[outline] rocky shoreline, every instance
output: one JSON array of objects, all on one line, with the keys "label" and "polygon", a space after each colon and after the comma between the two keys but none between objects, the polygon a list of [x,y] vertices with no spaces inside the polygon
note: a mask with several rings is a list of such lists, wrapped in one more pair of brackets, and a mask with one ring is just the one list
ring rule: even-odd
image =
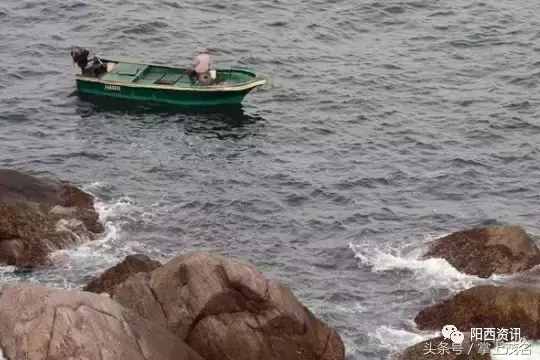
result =
[{"label": "rocky shoreline", "polygon": [[13,265],[19,267],[32,268],[43,265],[47,265],[49,261],[48,255],[53,251],[68,248],[84,242],[94,240],[104,230],[94,206],[94,200],[92,196],[74,186],[62,181],[39,178],[11,170],[0,170],[0,264]]},{"label": "rocky shoreline", "polygon": [[[534,288],[486,285],[480,285],[460,292],[443,301],[421,310],[414,320],[419,329],[439,331],[450,325],[466,334],[466,345],[461,347],[471,351],[467,354],[448,351],[440,348],[431,352],[429,346],[442,342],[450,346],[454,343],[452,339],[446,338],[432,339],[406,349],[397,359],[402,360],[425,359],[491,359],[489,351],[494,349],[498,343],[503,345],[513,340],[517,341],[521,339],[534,340],[540,339],[540,290]],[[483,278],[495,275],[508,275],[529,270],[540,264],[540,250],[529,235],[520,226],[492,226],[456,232],[432,242],[423,258],[443,258],[461,272]],[[498,335],[503,331],[509,331],[517,328],[519,333]],[[471,337],[471,331],[479,328],[482,332]],[[488,339],[485,335],[486,330],[491,332]],[[479,340],[471,343],[473,337]]]},{"label": "rocky shoreline", "polygon": [[[30,284],[0,284],[0,349],[5,359],[191,359],[195,360],[240,359],[296,359],[345,360],[344,344],[338,333],[313,315],[288,288],[274,280],[268,279],[252,265],[215,254],[196,252],[173,257],[165,265],[142,254],[131,255],[89,282],[81,291],[49,288]],[[92,196],[66,182],[40,178],[10,170],[0,170],[0,263],[28,269],[50,265],[49,253],[96,239],[103,231]],[[520,328],[520,335],[529,339],[540,339],[540,291],[535,288],[483,285],[465,290],[420,311],[414,320],[419,330],[443,331],[443,337],[422,342],[395,355],[396,359],[491,359],[485,348],[481,350],[482,341],[473,341],[469,332],[476,328]],[[540,250],[525,230],[517,226],[492,226],[457,232],[432,242],[423,258],[443,258],[461,272],[483,278],[526,271],[540,264]],[[444,328],[451,325],[463,335],[458,345],[469,349],[468,355],[461,352],[425,353],[432,342],[455,344],[456,339],[444,334]]]},{"label": "rocky shoreline", "polygon": [[[344,344],[336,331],[319,320],[300,302],[289,289],[276,281],[267,279],[250,264],[208,253],[193,253],[175,257],[163,265],[143,255],[132,255],[90,282],[83,291],[51,288],[30,284],[0,284],[0,348],[3,358],[11,360],[66,359],[216,360],[221,359],[298,359],[343,360],[345,356]],[[48,256],[51,252],[94,240],[103,230],[95,210],[92,196],[65,182],[39,178],[9,170],[0,170],[0,263],[30,269],[50,264]]]}]

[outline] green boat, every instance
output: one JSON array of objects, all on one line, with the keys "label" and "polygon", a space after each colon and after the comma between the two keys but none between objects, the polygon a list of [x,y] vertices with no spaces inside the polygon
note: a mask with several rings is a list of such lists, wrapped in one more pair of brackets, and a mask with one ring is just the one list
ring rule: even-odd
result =
[{"label": "green boat", "polygon": [[235,69],[217,69],[214,73],[210,84],[203,84],[192,77],[187,69],[158,65],[108,59],[95,57],[92,64],[88,66],[89,61],[84,58],[81,64],[72,51],[72,56],[82,69],[81,74],[76,75],[77,88],[80,94],[122,99],[182,106],[205,106],[238,105],[250,91],[265,84],[266,80],[247,70]]}]

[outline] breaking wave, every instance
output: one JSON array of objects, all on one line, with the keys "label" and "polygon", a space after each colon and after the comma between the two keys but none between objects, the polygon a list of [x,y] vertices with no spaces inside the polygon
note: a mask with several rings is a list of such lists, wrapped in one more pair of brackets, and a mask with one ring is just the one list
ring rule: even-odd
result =
[{"label": "breaking wave", "polygon": [[106,231],[93,241],[85,241],[74,247],[55,251],[50,256],[53,266],[27,271],[21,271],[12,266],[0,266],[0,282],[9,283],[24,281],[46,284],[50,286],[65,288],[79,287],[93,276],[121,261],[126,255],[137,251],[139,243],[126,240],[124,228],[134,221],[140,211],[139,207],[128,197],[124,197],[111,201],[104,201],[99,198],[99,189],[105,185],[95,183],[84,188],[95,197],[95,208]]},{"label": "breaking wave", "polygon": [[408,347],[432,338],[439,336],[439,332],[424,332],[420,333],[403,329],[397,329],[387,326],[381,326],[376,329],[374,334],[371,337],[383,347],[392,353],[397,353]]},{"label": "breaking wave", "polygon": [[423,259],[422,255],[426,250],[425,246],[417,245],[411,249],[411,246],[389,247],[383,249],[366,245],[361,245],[350,243],[349,246],[362,265],[369,267],[371,271],[376,273],[387,272],[395,272],[404,271],[408,272],[415,282],[423,287],[445,288],[454,291],[466,289],[478,284],[495,281],[495,277],[487,279],[483,279],[476,276],[465,274],[459,271],[444,259],[438,258]]}]

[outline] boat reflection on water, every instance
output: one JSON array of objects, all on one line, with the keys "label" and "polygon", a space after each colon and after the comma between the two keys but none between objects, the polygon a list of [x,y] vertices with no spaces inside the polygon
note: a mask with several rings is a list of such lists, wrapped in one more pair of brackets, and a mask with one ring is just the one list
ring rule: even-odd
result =
[{"label": "boat reflection on water", "polygon": [[242,104],[210,107],[192,107],[186,108],[155,103],[141,103],[119,99],[111,99],[79,94],[78,107],[78,112],[81,117],[88,118],[103,115],[110,117],[120,116],[125,120],[125,115],[128,115],[131,121],[135,121],[144,126],[152,127],[164,122],[182,122],[185,134],[196,134],[203,137],[223,139],[240,139],[254,134],[264,123],[264,119],[257,114],[247,113]]},{"label": "boat reflection on water", "polygon": [[197,134],[205,137],[209,137],[221,139],[239,139],[253,135],[256,131],[264,122],[262,117],[256,114],[249,114],[245,112],[243,107],[240,104],[238,107],[222,109],[219,112],[192,114],[184,119],[184,128],[186,133],[191,134]]}]

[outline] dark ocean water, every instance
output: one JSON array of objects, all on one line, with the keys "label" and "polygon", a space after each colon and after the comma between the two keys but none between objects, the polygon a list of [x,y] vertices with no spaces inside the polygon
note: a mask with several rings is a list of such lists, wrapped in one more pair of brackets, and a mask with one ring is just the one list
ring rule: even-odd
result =
[{"label": "dark ocean water", "polygon": [[[58,286],[77,286],[130,252],[142,252],[164,259],[184,251],[209,250],[254,262],[262,271],[287,283],[318,316],[337,328],[346,342],[348,359],[383,359],[428,335],[415,329],[412,319],[420,309],[454,292],[482,282],[518,281],[514,278],[479,279],[458,273],[442,260],[417,260],[429,238],[471,226],[501,222],[522,224],[531,234],[540,234],[540,99],[537,93],[540,79],[540,2],[527,0],[443,1],[268,1],[121,1],[0,1],[0,166],[71,180],[96,195],[107,232],[101,241],[56,254],[57,267],[32,274],[14,274],[10,268],[0,270],[4,281],[31,280]],[[71,45],[85,46],[107,56],[135,58],[160,63],[187,65],[196,48],[213,48],[219,65],[249,67],[272,77],[272,88],[249,95],[239,111],[174,113],[129,107],[109,107],[83,101],[74,95],[74,68],[68,53]]]}]

